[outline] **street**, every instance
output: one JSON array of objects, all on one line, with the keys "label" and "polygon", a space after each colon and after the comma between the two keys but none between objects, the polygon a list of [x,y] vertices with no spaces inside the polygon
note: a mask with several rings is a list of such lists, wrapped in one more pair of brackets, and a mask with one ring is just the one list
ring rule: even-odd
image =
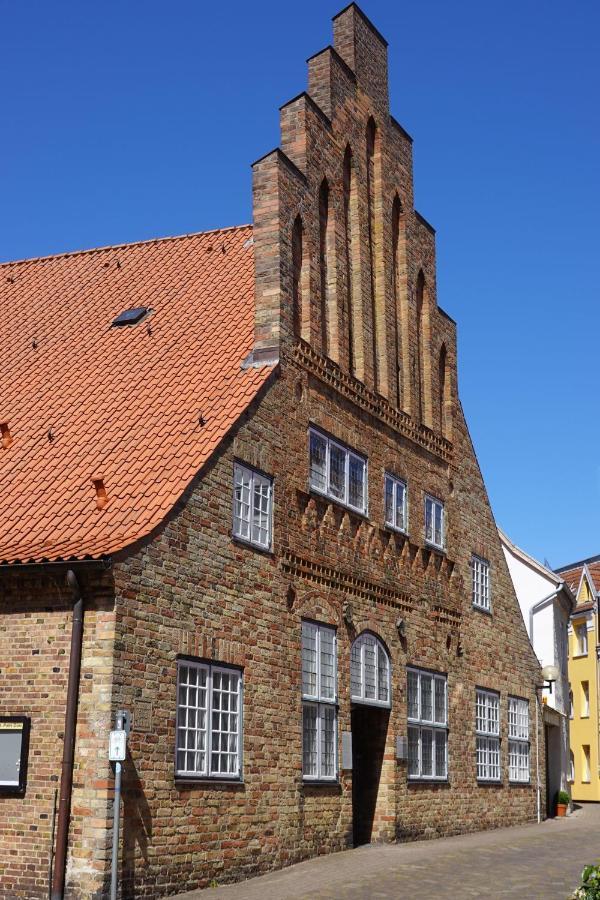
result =
[{"label": "street", "polygon": [[600,859],[600,806],[590,804],[578,808],[567,819],[551,819],[541,823],[436,840],[400,845],[372,845],[315,859],[235,885],[210,888],[178,895],[177,900],[295,900],[339,900],[393,900],[419,898],[526,898],[530,900],[565,900],[578,884],[583,865]]}]

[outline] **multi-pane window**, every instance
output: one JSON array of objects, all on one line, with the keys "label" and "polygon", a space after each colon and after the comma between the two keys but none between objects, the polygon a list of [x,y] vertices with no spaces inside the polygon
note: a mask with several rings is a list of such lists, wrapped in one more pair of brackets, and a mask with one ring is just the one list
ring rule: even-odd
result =
[{"label": "multi-pane window", "polygon": [[443,550],[445,542],[445,527],[444,506],[442,502],[426,494],[425,499],[425,539],[427,543]]},{"label": "multi-pane window", "polygon": [[183,777],[196,777],[239,778],[241,774],[241,738],[242,682],[241,673],[236,669],[208,663],[181,660],[178,664],[178,676],[176,774]]},{"label": "multi-pane window", "polygon": [[500,758],[500,737],[499,694],[477,688],[476,693],[476,765],[477,779],[484,781],[499,781],[501,777]]},{"label": "multi-pane window", "polygon": [[312,428],[309,430],[310,488],[362,513],[367,511],[367,462],[365,458],[320,432]]},{"label": "multi-pane window", "polygon": [[447,750],[447,677],[416,669],[408,668],[407,673],[408,688],[407,695],[408,717],[408,777],[415,779],[446,779],[448,771]]},{"label": "multi-pane window", "polygon": [[407,516],[407,486],[405,481],[385,473],[384,488],[385,512],[385,523],[392,528],[406,533],[408,523]]},{"label": "multi-pane window", "polygon": [[576,655],[587,655],[588,651],[587,624],[584,621],[583,623],[575,626],[576,646]]},{"label": "multi-pane window", "polygon": [[486,611],[490,611],[490,590],[489,563],[485,560],[477,555],[473,554],[471,561],[472,575],[472,600],[473,606]]},{"label": "multi-pane window", "polygon": [[234,466],[234,492],[233,533],[236,537],[255,545],[264,549],[270,549],[271,545],[272,523],[272,508],[273,486],[271,479],[246,466],[236,462]]},{"label": "multi-pane window", "polygon": [[303,711],[303,777],[307,780],[335,780],[337,776],[337,655],[335,630],[330,627],[306,621],[302,622],[302,689]]},{"label": "multi-pane window", "polygon": [[351,700],[376,705],[390,706],[390,667],[388,655],[383,645],[372,633],[364,632],[353,642],[351,653]]},{"label": "multi-pane window", "polygon": [[529,782],[530,776],[529,719],[529,704],[527,700],[513,697],[508,697],[508,730],[509,780],[513,782]]}]

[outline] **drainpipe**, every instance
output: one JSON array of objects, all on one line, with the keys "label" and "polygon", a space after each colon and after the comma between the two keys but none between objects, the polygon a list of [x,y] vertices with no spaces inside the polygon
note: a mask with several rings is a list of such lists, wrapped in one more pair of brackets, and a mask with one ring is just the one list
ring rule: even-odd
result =
[{"label": "drainpipe", "polygon": [[69,569],[66,575],[67,584],[71,588],[74,600],[67,695],[59,804],[55,856],[51,896],[51,900],[63,900],[64,895],[66,862],[72,790],[75,736],[82,645],[84,605],[79,583],[73,570]]}]

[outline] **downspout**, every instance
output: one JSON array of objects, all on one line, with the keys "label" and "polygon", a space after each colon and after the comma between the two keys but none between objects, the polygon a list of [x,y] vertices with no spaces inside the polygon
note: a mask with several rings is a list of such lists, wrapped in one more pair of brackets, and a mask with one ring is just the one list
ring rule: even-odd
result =
[{"label": "downspout", "polygon": [[539,712],[540,700],[537,689],[535,690],[536,700],[536,784],[537,806],[537,819],[538,825],[541,821],[541,787],[539,771]]},{"label": "downspout", "polygon": [[74,600],[65,722],[59,805],[54,868],[52,883],[51,900],[63,900],[64,895],[67,851],[73,777],[74,751],[82,644],[84,605],[79,583],[74,571],[69,569],[66,575],[67,584],[71,588]]}]

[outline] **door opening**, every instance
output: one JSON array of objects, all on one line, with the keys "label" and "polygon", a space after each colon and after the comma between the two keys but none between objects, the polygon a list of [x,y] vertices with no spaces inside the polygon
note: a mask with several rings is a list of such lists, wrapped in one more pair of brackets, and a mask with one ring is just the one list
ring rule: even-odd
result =
[{"label": "door opening", "polygon": [[352,747],[352,789],[353,811],[353,845],[357,846],[371,842],[376,831],[378,801],[381,776],[390,711],[389,708],[355,704],[351,711]]}]

